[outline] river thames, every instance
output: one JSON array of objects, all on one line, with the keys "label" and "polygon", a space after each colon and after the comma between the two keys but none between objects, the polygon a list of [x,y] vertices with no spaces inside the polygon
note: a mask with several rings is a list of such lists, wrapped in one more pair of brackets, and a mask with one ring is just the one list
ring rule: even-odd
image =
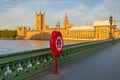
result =
[{"label": "river thames", "polygon": [[[5,54],[17,52],[24,51],[32,50],[45,48],[49,48],[49,41],[45,41],[35,40],[0,40],[0,54]],[[64,45],[71,43],[76,43],[74,42],[65,42]]]}]

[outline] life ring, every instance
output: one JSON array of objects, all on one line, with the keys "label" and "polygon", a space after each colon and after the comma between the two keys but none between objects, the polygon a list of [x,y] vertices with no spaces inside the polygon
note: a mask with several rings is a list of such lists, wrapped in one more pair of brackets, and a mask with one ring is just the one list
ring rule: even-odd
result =
[{"label": "life ring", "polygon": [[62,36],[60,32],[58,31],[53,31],[50,39],[50,47],[52,51],[53,56],[56,56],[54,57],[59,56],[62,54],[63,48],[64,45]]}]

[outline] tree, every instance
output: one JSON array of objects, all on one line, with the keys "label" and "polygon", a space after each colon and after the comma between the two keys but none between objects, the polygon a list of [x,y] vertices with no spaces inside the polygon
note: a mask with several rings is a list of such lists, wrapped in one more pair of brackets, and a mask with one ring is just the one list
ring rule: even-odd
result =
[{"label": "tree", "polygon": [[7,30],[0,30],[0,37],[5,38],[15,38],[17,35],[17,31],[15,30],[9,30],[5,29]]}]

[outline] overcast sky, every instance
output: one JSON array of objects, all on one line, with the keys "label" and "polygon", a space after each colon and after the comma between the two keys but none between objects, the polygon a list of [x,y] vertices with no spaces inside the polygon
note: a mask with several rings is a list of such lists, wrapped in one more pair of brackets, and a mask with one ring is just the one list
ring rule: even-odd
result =
[{"label": "overcast sky", "polygon": [[80,25],[92,24],[94,20],[105,20],[109,19],[109,16],[112,15],[114,19],[115,19],[118,26],[120,26],[120,21],[119,23],[120,17],[120,0],[0,0],[0,29],[16,29],[18,25],[19,26],[24,25],[29,27],[34,28],[35,24],[35,12],[40,10],[44,12],[45,12],[46,16],[46,24],[52,27],[54,27],[57,21],[60,21],[61,27],[63,24],[64,17],[67,12],[70,23],[74,24],[75,26]]}]

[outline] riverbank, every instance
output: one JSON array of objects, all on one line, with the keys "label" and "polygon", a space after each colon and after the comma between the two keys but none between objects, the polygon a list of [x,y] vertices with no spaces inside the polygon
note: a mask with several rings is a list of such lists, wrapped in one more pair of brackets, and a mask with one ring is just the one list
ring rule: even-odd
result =
[{"label": "riverbank", "polygon": [[6,38],[0,37],[0,40],[15,40],[15,38]]}]

